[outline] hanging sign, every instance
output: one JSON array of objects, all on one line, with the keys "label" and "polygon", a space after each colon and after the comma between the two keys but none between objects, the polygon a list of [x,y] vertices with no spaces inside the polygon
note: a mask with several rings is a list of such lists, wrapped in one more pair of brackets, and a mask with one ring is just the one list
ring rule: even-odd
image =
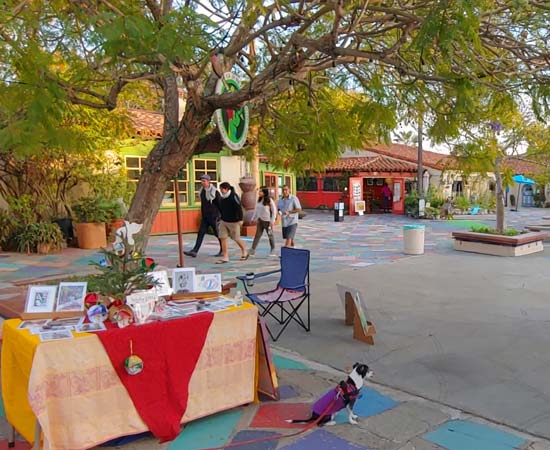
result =
[{"label": "hanging sign", "polygon": [[[224,143],[232,150],[238,150],[242,148],[246,141],[249,124],[249,114],[248,105],[238,109],[218,109],[215,113],[215,120]],[[222,94],[228,92],[233,92],[240,89],[240,84],[237,78],[234,74],[227,72],[218,80],[215,91],[216,94]]]}]

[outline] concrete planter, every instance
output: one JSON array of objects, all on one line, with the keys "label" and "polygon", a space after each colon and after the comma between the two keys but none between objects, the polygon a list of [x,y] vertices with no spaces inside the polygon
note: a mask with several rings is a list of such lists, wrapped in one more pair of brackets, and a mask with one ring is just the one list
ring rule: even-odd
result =
[{"label": "concrete planter", "polygon": [[485,254],[499,256],[522,256],[543,251],[543,240],[547,237],[547,233],[538,233],[540,232],[527,233],[516,236],[507,236],[491,234],[461,231],[451,233],[454,240],[454,250]]}]

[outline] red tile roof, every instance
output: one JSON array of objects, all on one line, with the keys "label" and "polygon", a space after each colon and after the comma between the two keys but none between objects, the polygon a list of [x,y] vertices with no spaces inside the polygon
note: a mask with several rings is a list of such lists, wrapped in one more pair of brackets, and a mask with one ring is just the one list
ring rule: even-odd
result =
[{"label": "red tile roof", "polygon": [[[410,162],[416,163],[418,158],[418,151],[416,147],[402,144],[392,144],[389,146],[380,144],[373,146],[365,144],[364,149],[368,151]],[[443,170],[452,163],[452,157],[444,154],[423,150],[423,165],[427,167]]]},{"label": "red tile roof", "polygon": [[150,138],[155,138],[162,137],[164,120],[163,114],[151,111],[132,109],[128,111],[129,117],[134,126],[135,132],[139,136]]},{"label": "red tile roof", "polygon": [[417,165],[407,162],[379,155],[380,156],[352,157],[340,158],[334,163],[327,165],[326,170],[328,172],[352,171],[359,172],[417,172]]},{"label": "red tile roof", "polygon": [[545,169],[542,165],[534,161],[528,160],[522,158],[516,157],[508,157],[504,163],[507,166],[513,170],[514,174],[531,175],[536,175],[541,173]]}]

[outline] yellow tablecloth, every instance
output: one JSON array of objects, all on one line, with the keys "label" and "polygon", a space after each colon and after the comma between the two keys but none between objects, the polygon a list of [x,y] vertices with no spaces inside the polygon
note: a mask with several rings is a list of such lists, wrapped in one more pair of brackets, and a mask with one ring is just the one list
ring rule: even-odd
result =
[{"label": "yellow tablecloth", "polygon": [[[15,319],[4,322],[2,356],[2,389],[8,421],[31,443],[34,438],[34,421],[36,415],[43,430],[45,440],[51,449],[79,450],[92,447],[115,437],[139,433],[147,430],[111,364],[108,356],[98,338],[92,334],[81,335],[78,339],[56,341],[40,344],[37,337],[24,330],[15,330],[20,320]],[[195,370],[190,381],[188,404],[182,423],[253,401],[255,390],[257,308],[245,303],[244,306],[215,314]],[[182,353],[186,348],[182,342]]]}]

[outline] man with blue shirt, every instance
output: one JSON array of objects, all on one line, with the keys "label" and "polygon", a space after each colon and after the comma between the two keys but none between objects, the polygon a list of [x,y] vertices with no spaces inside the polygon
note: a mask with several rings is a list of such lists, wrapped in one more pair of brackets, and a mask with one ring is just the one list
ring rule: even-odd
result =
[{"label": "man with blue shirt", "polygon": [[285,247],[294,247],[294,239],[298,223],[298,214],[301,210],[301,205],[297,197],[290,194],[290,190],[288,186],[283,186],[282,193],[283,191],[283,196],[279,200],[278,205],[278,209],[282,217],[282,231],[283,239],[285,239]]}]

